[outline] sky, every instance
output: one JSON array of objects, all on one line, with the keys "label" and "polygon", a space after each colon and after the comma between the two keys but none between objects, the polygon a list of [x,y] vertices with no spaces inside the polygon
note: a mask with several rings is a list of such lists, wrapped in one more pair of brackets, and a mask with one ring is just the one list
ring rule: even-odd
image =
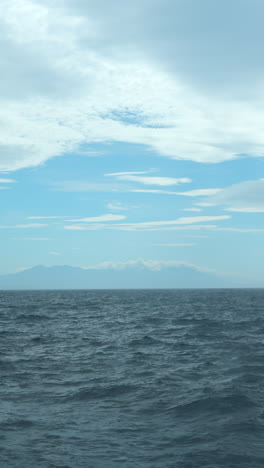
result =
[{"label": "sky", "polygon": [[259,285],[264,275],[264,93],[263,26],[264,4],[261,0],[137,0],[130,1],[116,0],[2,0],[0,20],[1,47],[0,68],[0,214],[0,274],[14,273],[38,265],[65,265],[111,269],[140,264],[161,269],[173,262],[243,279],[251,285]]}]

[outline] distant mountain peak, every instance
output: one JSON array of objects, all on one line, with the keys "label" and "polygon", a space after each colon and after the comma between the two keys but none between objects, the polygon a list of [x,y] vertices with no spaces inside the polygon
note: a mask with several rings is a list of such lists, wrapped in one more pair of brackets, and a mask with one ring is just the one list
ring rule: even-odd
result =
[{"label": "distant mountain peak", "polygon": [[221,276],[209,271],[204,271],[193,265],[183,262],[131,261],[123,264],[114,264],[106,263],[94,268],[84,268],[67,265],[57,265],[51,266],[37,265],[25,270],[13,274],[0,276],[0,289],[115,289],[123,289],[172,288],[207,288],[238,287],[243,286],[240,282]]}]

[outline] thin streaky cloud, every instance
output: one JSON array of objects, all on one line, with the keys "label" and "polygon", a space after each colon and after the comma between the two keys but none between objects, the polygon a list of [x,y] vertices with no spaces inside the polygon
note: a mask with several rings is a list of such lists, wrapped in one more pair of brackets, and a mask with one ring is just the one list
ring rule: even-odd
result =
[{"label": "thin streaky cloud", "polygon": [[0,178],[0,183],[7,184],[11,183],[15,183],[17,181],[13,179]]},{"label": "thin streaky cloud", "polygon": [[[215,225],[195,225],[195,224],[176,226],[144,226],[137,227],[137,225],[107,225],[99,224],[97,225],[80,225],[64,226],[64,230],[77,231],[83,231],[106,230],[129,231],[151,232],[160,231],[184,231],[182,232],[191,231],[201,231],[219,232],[223,231],[233,233],[263,233],[264,229],[258,228],[240,228],[230,227],[226,228]],[[193,236],[196,237],[209,237],[207,236]]]},{"label": "thin streaky cloud", "polygon": [[71,217],[69,216],[28,216],[27,219],[35,220],[48,219],[64,219],[68,217]]},{"label": "thin streaky cloud", "polygon": [[[145,222],[131,223],[120,223],[116,225],[119,228],[133,227],[136,228],[145,228],[158,226],[177,225],[185,225],[201,223],[213,221],[219,221],[231,219],[231,215],[222,215],[218,216],[203,216],[187,217],[183,217],[172,220],[149,221]],[[77,220],[68,220],[71,222],[73,221],[78,223],[82,222],[86,222],[95,223],[99,221],[110,221],[121,220],[127,217],[120,215],[103,215],[97,217],[85,218]]]},{"label": "thin streaky cloud", "polygon": [[141,226],[145,227],[149,226],[170,225],[178,224],[183,225],[205,222],[214,221],[218,221],[231,219],[231,215],[222,215],[218,216],[204,216],[186,217],[182,217],[174,220],[156,221],[145,222],[137,223],[125,223],[126,225],[135,226],[135,225],[139,227]]},{"label": "thin streaky cloud", "polygon": [[24,229],[31,228],[42,228],[48,226],[47,224],[40,224],[34,223],[36,224],[27,224],[9,225],[6,226],[0,225],[0,229]]},{"label": "thin streaky cloud", "polygon": [[104,214],[104,215],[92,217],[83,218],[79,219],[70,219],[69,222],[78,222],[76,223],[85,222],[91,223],[102,222],[106,222],[117,221],[126,219],[126,216],[122,215],[110,214]]},{"label": "thin streaky cloud", "polygon": [[157,244],[152,244],[156,246],[169,247],[188,247],[198,245],[195,243],[170,243],[172,244],[168,243],[161,243]]},{"label": "thin streaky cloud", "polygon": [[234,207],[226,208],[223,210],[231,212],[246,213],[263,213],[264,211],[264,206],[262,207]]},{"label": "thin streaky cloud", "polygon": [[128,192],[135,193],[144,193],[165,194],[174,195],[178,195],[178,193],[176,192],[163,190],[155,189],[130,189],[132,190],[128,190]]},{"label": "thin streaky cloud", "polygon": [[119,211],[128,210],[128,207],[124,206],[122,203],[118,202],[109,202],[108,204],[107,202],[106,208],[110,210],[114,210]]},{"label": "thin streaky cloud", "polygon": [[15,237],[17,238],[13,238],[13,240],[18,240],[35,241],[48,241],[52,240],[51,238],[41,237]]},{"label": "thin streaky cloud", "polygon": [[130,175],[137,175],[148,174],[154,172],[156,172],[156,170],[150,170],[146,171],[133,171],[123,172],[107,173],[103,175],[107,177],[112,177],[112,176],[116,177],[120,177]]},{"label": "thin streaky cloud", "polygon": [[[206,223],[210,221],[219,221],[232,219],[230,215],[223,215],[221,216],[206,216],[184,217],[178,218],[174,220],[153,221],[133,223],[119,223],[111,226],[111,228],[122,230],[149,229],[159,227],[178,225],[183,225],[185,226],[200,223]],[[78,220],[78,222],[92,222],[96,223],[90,226],[89,225],[89,229],[103,229],[107,227],[106,225],[97,225],[96,222],[99,218],[100,221],[108,221],[107,216],[103,217],[91,218],[85,218],[82,220]],[[65,226],[65,229],[74,230],[84,230],[87,228],[82,225],[77,225],[75,226]]]},{"label": "thin streaky cloud", "polygon": [[181,178],[164,177],[150,176],[146,176],[131,174],[127,174],[117,173],[115,174],[106,174],[109,176],[114,176],[118,180],[132,182],[141,183],[144,185],[150,185],[167,186],[176,185],[184,183],[190,183],[193,181],[189,178],[185,178],[187,177]]},{"label": "thin streaky cloud", "polygon": [[222,190],[223,189],[217,188],[209,188],[207,189],[196,189],[188,191],[182,192],[177,192],[178,195],[193,197],[200,196],[207,196],[216,194]]},{"label": "thin streaky cloud", "polygon": [[203,210],[200,208],[185,208],[181,211],[196,212],[200,212]]},{"label": "thin streaky cloud", "polygon": [[[208,189],[196,189],[188,191],[180,192],[163,190],[155,189],[132,189],[128,191],[130,192],[143,193],[149,193],[164,194],[180,196],[195,197],[199,197],[213,195],[217,193],[222,189],[215,188],[212,188]],[[202,203],[198,205],[201,206],[214,206],[211,204],[204,204]]]},{"label": "thin streaky cloud", "polygon": [[107,225],[101,224],[79,225],[64,226],[64,229],[74,231],[83,231],[106,230],[129,231],[139,231],[144,232],[144,231],[148,232],[153,231],[187,231],[192,230],[190,231],[202,230],[212,228],[212,229],[218,227],[214,225],[198,225],[192,224],[180,226],[138,226],[135,222],[135,224],[105,224]]}]

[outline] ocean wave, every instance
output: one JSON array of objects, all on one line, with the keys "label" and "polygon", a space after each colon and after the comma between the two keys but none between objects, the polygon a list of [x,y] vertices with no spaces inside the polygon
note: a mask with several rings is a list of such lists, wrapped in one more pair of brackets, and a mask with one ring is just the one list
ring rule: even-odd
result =
[{"label": "ocean wave", "polygon": [[79,389],[78,391],[73,392],[64,394],[62,397],[58,397],[65,402],[96,400],[106,399],[117,398],[122,395],[128,394],[135,391],[137,387],[130,385],[121,384],[119,385],[112,385],[104,387],[102,386],[87,387]]},{"label": "ocean wave", "polygon": [[237,393],[236,394],[221,396],[217,396],[205,398],[200,398],[196,400],[186,403],[169,407],[166,411],[175,413],[175,415],[184,417],[189,416],[200,416],[200,414],[210,413],[211,414],[226,414],[231,415],[236,412],[240,412],[243,407],[243,411],[250,409],[255,409],[260,407],[254,401],[245,395]]},{"label": "ocean wave", "polygon": [[176,291],[106,291],[88,292],[84,291],[32,293],[6,292],[2,303],[0,343],[0,466],[4,468],[52,467],[97,468],[112,467],[139,468],[264,468],[264,369],[263,365],[264,291]]}]

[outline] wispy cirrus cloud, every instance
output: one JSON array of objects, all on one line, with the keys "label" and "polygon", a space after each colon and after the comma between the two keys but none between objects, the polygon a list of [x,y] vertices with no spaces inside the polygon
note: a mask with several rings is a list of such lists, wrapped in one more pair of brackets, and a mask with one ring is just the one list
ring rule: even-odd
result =
[{"label": "wispy cirrus cloud", "polygon": [[70,216],[28,216],[27,219],[33,220],[50,219],[64,219]]},{"label": "wispy cirrus cloud", "polygon": [[34,241],[49,241],[53,239],[46,237],[15,237],[17,238],[13,238],[13,240],[17,240]]},{"label": "wispy cirrus cloud", "polygon": [[114,202],[108,202],[106,206],[107,209],[117,211],[123,211],[128,209],[128,207],[124,206],[121,202],[117,202],[113,201]]},{"label": "wispy cirrus cloud", "polygon": [[17,182],[15,181],[17,180],[5,178],[0,178],[0,184],[9,184]]},{"label": "wispy cirrus cloud", "polygon": [[201,212],[202,210],[202,208],[194,207],[192,208],[184,208],[183,211],[196,212]]},{"label": "wispy cirrus cloud", "polygon": [[[145,222],[123,223],[118,223],[110,226],[103,224],[96,224],[96,217],[92,218],[84,218],[80,220],[70,220],[80,224],[64,226],[65,229],[75,231],[104,229],[127,230],[157,230],[164,229],[164,230],[176,227],[181,226],[185,228],[190,225],[197,225],[197,228],[201,228],[199,223],[207,223],[213,221],[219,221],[231,219],[231,215],[221,215],[219,216],[206,216],[184,217],[178,218],[174,220],[151,221]],[[88,227],[80,223],[86,222],[87,219],[89,223],[94,223]],[[97,218],[104,222],[103,216]],[[112,220],[111,218],[106,220]]]},{"label": "wispy cirrus cloud", "polygon": [[79,223],[81,222],[88,223],[107,222],[118,221],[126,219],[126,216],[122,215],[110,214],[104,214],[99,216],[98,216],[75,219],[70,219],[69,222],[75,222]]},{"label": "wispy cirrus cloud", "polygon": [[8,178],[0,178],[0,190],[8,190],[10,188],[10,184],[12,184],[16,182],[16,180]]},{"label": "wispy cirrus cloud", "polygon": [[143,227],[161,226],[172,225],[180,225],[197,224],[205,222],[218,221],[226,220],[231,218],[231,216],[229,215],[222,215],[218,216],[203,216],[185,217],[181,217],[174,220],[151,221],[147,222],[135,223],[126,223],[129,225],[135,225],[138,227],[142,226]]},{"label": "wispy cirrus cloud", "polygon": [[35,224],[26,224],[8,225],[0,225],[0,229],[37,229],[42,228],[48,226],[47,224],[33,223]]},{"label": "wispy cirrus cloud", "polygon": [[160,244],[154,244],[155,246],[168,247],[189,247],[197,245],[196,243],[162,243]]},{"label": "wispy cirrus cloud", "polygon": [[181,196],[194,197],[201,197],[206,196],[213,195],[217,193],[223,189],[215,188],[204,188],[202,189],[196,189],[188,191],[182,191],[180,192],[155,189],[135,189],[129,190],[130,192],[141,193],[147,193],[173,195]]},{"label": "wispy cirrus cloud", "polygon": [[[213,233],[219,232],[238,233],[250,234],[257,233],[264,233],[264,228],[255,228],[233,227],[222,227],[215,225],[207,225],[209,224],[199,225],[192,224],[188,225],[176,225],[170,226],[166,225],[150,226],[137,226],[137,224],[126,224],[121,225],[117,224],[113,225],[95,224],[88,225],[76,225],[64,226],[64,229],[72,231],[89,231],[106,230],[129,231],[144,231],[148,232],[155,231],[164,231],[183,232],[185,233],[189,231],[193,232],[202,231],[209,231]],[[209,236],[197,236],[192,237],[207,237]]]},{"label": "wispy cirrus cloud", "polygon": [[144,175],[147,174],[152,173],[157,171],[157,169],[149,169],[151,170],[143,171],[130,171],[120,172],[108,173],[104,174],[104,176],[113,177],[120,177],[133,175],[136,176],[144,174]]},{"label": "wispy cirrus cloud", "polygon": [[206,188],[204,189],[196,189],[188,191],[180,192],[176,193],[179,195],[191,197],[196,197],[213,195],[218,193],[221,192],[222,189],[216,188]]},{"label": "wispy cirrus cloud", "polygon": [[166,177],[152,176],[140,175],[145,172],[122,172],[118,173],[114,173],[104,174],[108,177],[113,177],[117,179],[117,180],[133,182],[140,183],[146,185],[151,185],[166,186],[177,185],[183,183],[189,183],[193,181],[189,178],[180,178]]},{"label": "wispy cirrus cloud", "polygon": [[[137,178],[142,176],[125,176],[122,178],[118,178],[114,181],[104,183],[99,181],[97,182],[93,182],[81,180],[67,180],[60,182],[53,183],[52,185],[56,191],[75,192],[103,192],[110,193],[114,192],[119,193],[140,193],[159,194],[190,197],[201,197],[213,195],[222,190],[218,188],[207,188],[195,189],[187,191],[177,191],[158,189],[132,188],[135,186],[124,182],[136,182],[144,185],[161,186],[166,186],[177,185],[191,182],[191,179],[185,178],[154,177],[144,177],[144,181]],[[132,179],[130,177],[136,177],[138,180]]]},{"label": "wispy cirrus cloud", "polygon": [[138,226],[138,223],[116,224],[104,224],[94,224],[84,225],[84,224],[64,226],[64,229],[74,231],[92,231],[99,230],[134,231],[190,231],[188,230],[194,231],[208,229],[213,229],[217,227],[216,225],[207,225],[209,224],[201,225],[196,224],[190,225],[164,225]]}]

